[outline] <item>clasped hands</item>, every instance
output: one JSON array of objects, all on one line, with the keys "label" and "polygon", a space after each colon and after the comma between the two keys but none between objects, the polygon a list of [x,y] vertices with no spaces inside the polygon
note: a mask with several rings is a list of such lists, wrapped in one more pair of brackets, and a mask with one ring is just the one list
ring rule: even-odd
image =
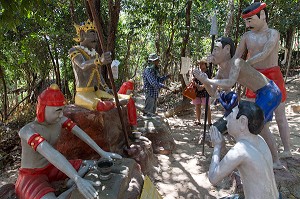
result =
[{"label": "clasped hands", "polygon": [[210,128],[209,133],[210,131],[210,135],[211,141],[213,145],[213,146],[222,145],[223,141],[224,143],[224,138],[222,134],[219,131],[213,124]]}]

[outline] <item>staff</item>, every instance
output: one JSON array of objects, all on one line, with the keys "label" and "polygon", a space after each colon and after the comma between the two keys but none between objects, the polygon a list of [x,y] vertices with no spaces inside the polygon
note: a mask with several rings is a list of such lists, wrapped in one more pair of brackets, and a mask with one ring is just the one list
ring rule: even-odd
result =
[{"label": "staff", "polygon": [[[212,53],[214,46],[215,37],[218,33],[217,21],[216,14],[212,17],[212,22],[210,33],[212,41],[211,44],[211,53]],[[206,92],[205,112],[204,123],[203,141],[202,154],[203,156],[204,154],[204,149],[206,133],[207,119],[208,105],[209,101],[209,97],[210,97],[208,93]],[[212,63],[209,63],[209,71],[208,78],[211,78],[212,72]],[[201,139],[201,134],[199,137],[199,144]]]},{"label": "staff", "polygon": [[[111,67],[107,67],[110,81],[115,99],[122,127],[123,130],[126,143],[128,149],[130,148],[127,131],[126,129],[122,115],[122,114],[119,101],[117,91],[116,93],[116,88],[114,83],[113,76],[112,72]],[[104,45],[104,38],[103,34],[101,34],[100,30],[102,29],[101,25],[99,22],[98,18],[95,11],[95,6],[92,0],[88,0],[88,2],[92,15],[94,23],[96,27],[99,40],[102,52],[105,52]]]}]

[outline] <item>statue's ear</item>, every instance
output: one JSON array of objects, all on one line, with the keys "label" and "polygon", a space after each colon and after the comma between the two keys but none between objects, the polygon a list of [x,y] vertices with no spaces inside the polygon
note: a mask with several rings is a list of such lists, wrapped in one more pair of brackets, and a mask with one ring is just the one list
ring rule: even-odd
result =
[{"label": "statue's ear", "polygon": [[264,10],[261,10],[260,13],[260,19],[265,20],[266,18],[266,14]]},{"label": "statue's ear", "polygon": [[81,30],[80,33],[80,41],[81,43],[84,39],[86,35],[85,31]]},{"label": "statue's ear", "polygon": [[241,125],[241,130],[246,129],[248,129],[248,119],[245,115],[241,115],[239,119],[239,121]]},{"label": "statue's ear", "polygon": [[230,45],[228,44],[224,47],[226,51],[226,52],[230,54]]}]

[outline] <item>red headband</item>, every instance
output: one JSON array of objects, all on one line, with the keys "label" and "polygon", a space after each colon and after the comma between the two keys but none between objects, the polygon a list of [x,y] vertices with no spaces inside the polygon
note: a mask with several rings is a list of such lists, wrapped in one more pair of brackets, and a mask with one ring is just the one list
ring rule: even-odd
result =
[{"label": "red headband", "polygon": [[246,14],[243,14],[242,17],[244,19],[252,16],[258,13],[266,7],[266,3],[261,3],[261,5],[257,8]]}]

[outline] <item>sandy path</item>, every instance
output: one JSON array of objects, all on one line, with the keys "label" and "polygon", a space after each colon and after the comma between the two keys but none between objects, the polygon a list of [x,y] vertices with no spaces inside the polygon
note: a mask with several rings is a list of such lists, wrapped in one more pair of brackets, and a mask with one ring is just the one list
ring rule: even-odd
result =
[{"label": "sandy path", "polygon": [[[152,179],[158,190],[165,199],[202,199],[219,198],[230,194],[234,192],[234,188],[229,177],[221,182],[217,187],[212,187],[208,180],[207,175],[211,158],[212,149],[205,145],[205,156],[202,155],[202,145],[197,144],[199,137],[199,133],[203,131],[203,126],[193,126],[194,116],[194,110],[192,109],[184,112],[179,115],[167,119],[172,130],[172,134],[176,143],[176,149],[171,155],[155,155],[158,159],[158,164],[154,173]],[[286,113],[290,128],[291,134],[291,144],[293,152],[292,152],[295,157],[300,157],[300,153],[296,151],[300,146],[299,124],[300,118],[300,114],[293,112],[292,107],[299,104],[299,100],[300,94],[299,89],[299,78],[287,84],[288,96],[286,107]],[[273,118],[270,128],[276,139],[280,153],[283,149],[278,130],[277,125]],[[221,107],[213,107],[212,110],[213,119],[219,118],[222,113]]]}]

